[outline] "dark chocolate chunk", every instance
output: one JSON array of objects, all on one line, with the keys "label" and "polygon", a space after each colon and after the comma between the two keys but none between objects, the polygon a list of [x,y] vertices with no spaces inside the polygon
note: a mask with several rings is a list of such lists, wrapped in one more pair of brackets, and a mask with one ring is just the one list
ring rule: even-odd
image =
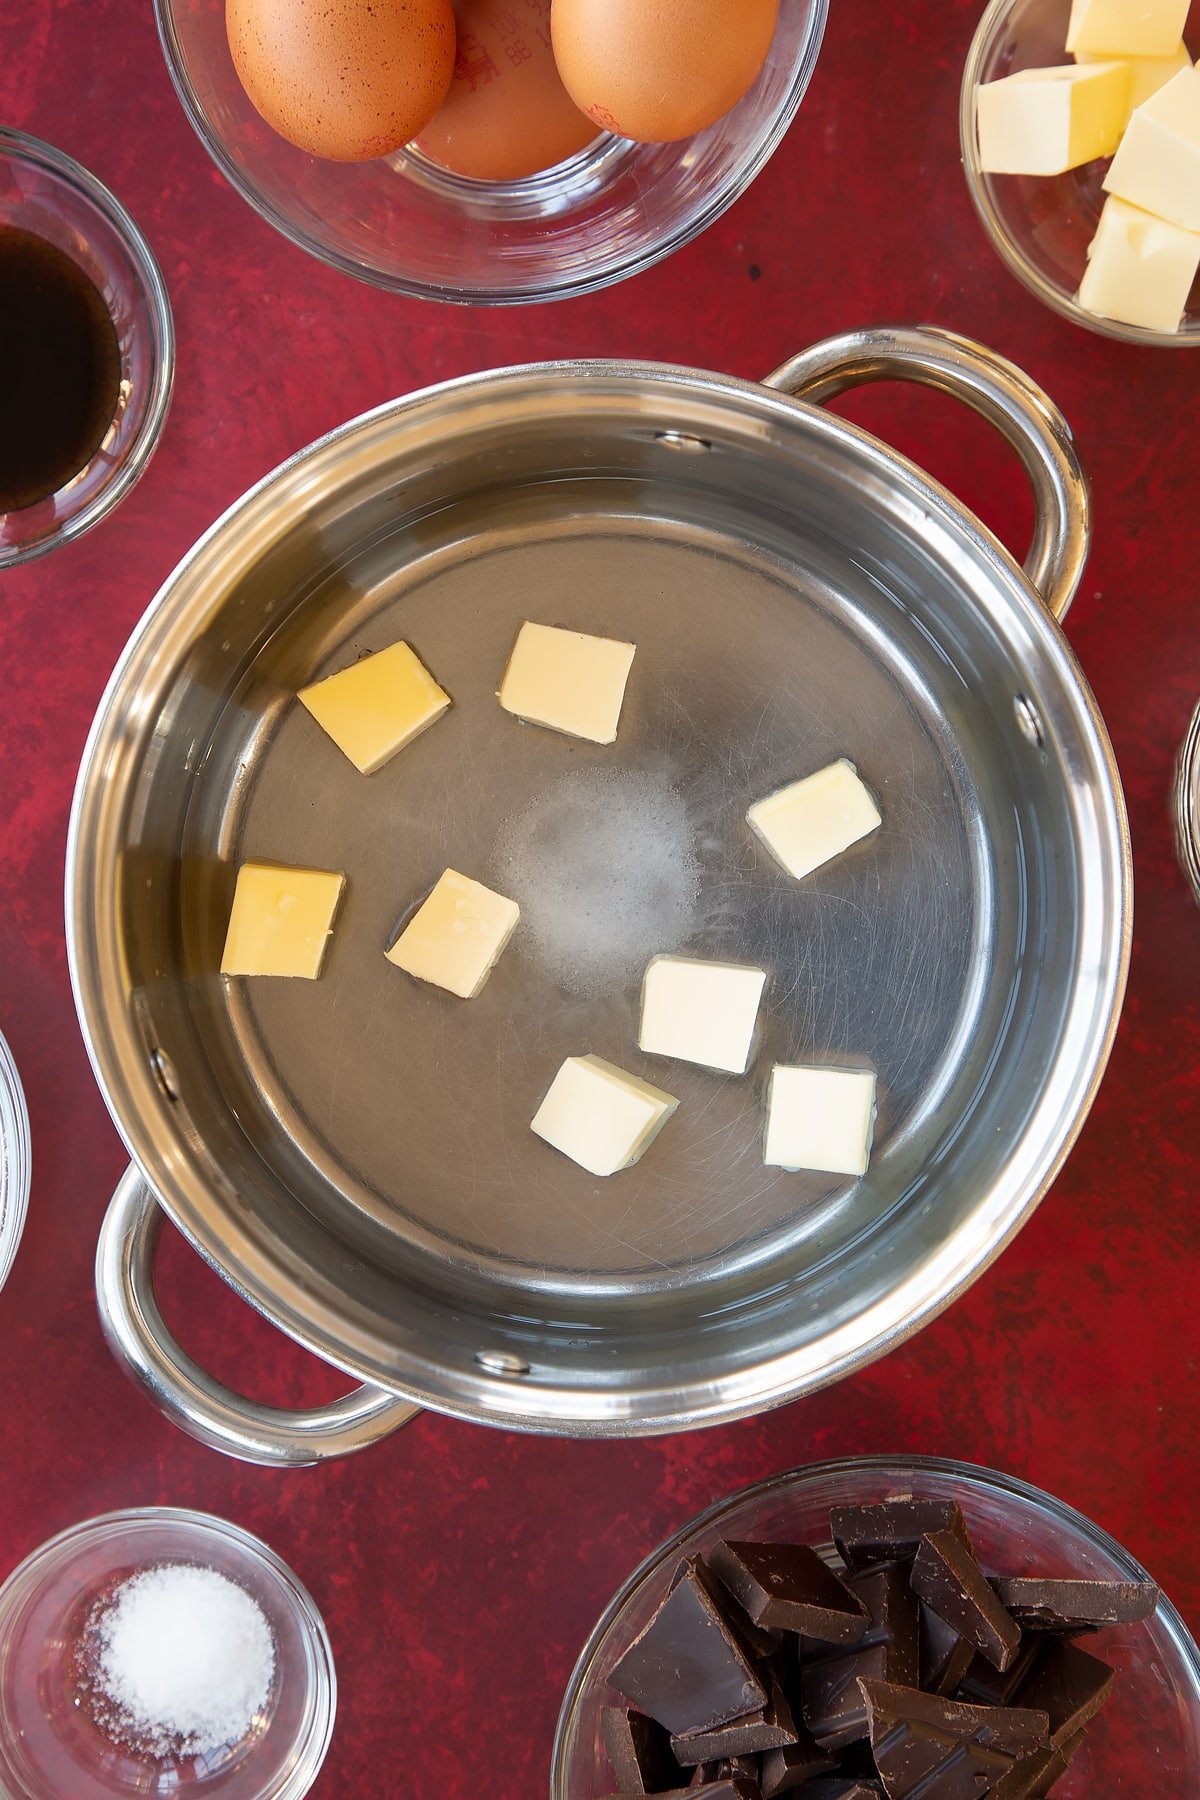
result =
[{"label": "dark chocolate chunk", "polygon": [[974,1800],[991,1789],[1023,1759],[1048,1747],[1048,1721],[1046,1713],[1008,1708],[980,1708],[888,1684],[862,1682],[869,1718],[872,1753],[889,1800]]},{"label": "dark chocolate chunk", "polygon": [[909,1585],[907,1570],[897,1564],[878,1566],[853,1579],[849,1584],[867,1606],[870,1620],[868,1631],[862,1642],[868,1644],[873,1641],[887,1644],[890,1651],[890,1663],[899,1672],[896,1678],[902,1684],[916,1686],[919,1678],[919,1605]]},{"label": "dark chocolate chunk", "polygon": [[865,1736],[837,1753],[835,1768],[830,1771],[830,1778],[848,1779],[852,1777],[856,1779],[873,1781],[878,1783],[879,1779],[871,1749],[869,1737]]},{"label": "dark chocolate chunk", "polygon": [[791,1794],[805,1782],[813,1777],[833,1771],[835,1765],[832,1758],[820,1749],[806,1731],[801,1741],[794,1745],[767,1752],[762,1756],[760,1778],[764,1800],[779,1800],[780,1796]]},{"label": "dark chocolate chunk", "polygon": [[868,1623],[867,1608],[809,1546],[728,1542],[718,1544],[708,1555],[709,1566],[758,1626],[792,1631],[825,1643],[852,1643],[863,1635]]},{"label": "dark chocolate chunk", "polygon": [[782,1646],[783,1632],[756,1625],[742,1606],[700,1557],[694,1557],[681,1565],[672,1583],[672,1589],[688,1570],[692,1570],[707,1590],[711,1598],[750,1656],[755,1660],[771,1656]]},{"label": "dark chocolate chunk", "polygon": [[[678,1788],[657,1794],[654,1800],[690,1800],[690,1789]],[[640,1791],[618,1790],[603,1797],[603,1800],[642,1800],[642,1795]]]},{"label": "dark chocolate chunk", "polygon": [[953,1694],[968,1672],[977,1655],[974,1646],[922,1602],[919,1611],[919,1646],[920,1686],[924,1691],[942,1695]]},{"label": "dark chocolate chunk", "polygon": [[[784,1634],[784,1640],[780,1648],[769,1660],[770,1671],[780,1683],[798,1721],[801,1716],[801,1665],[809,1653],[802,1640],[796,1634]],[[816,1653],[831,1654],[828,1649]]]},{"label": "dark chocolate chunk", "polygon": [[878,1644],[806,1666],[802,1672],[802,1707],[805,1723],[819,1745],[830,1751],[836,1751],[866,1735],[868,1724],[866,1707],[859,1684],[860,1677],[886,1681],[890,1672],[890,1646]]},{"label": "dark chocolate chunk", "polygon": [[972,1551],[951,1531],[941,1531],[925,1535],[914,1559],[911,1579],[913,1590],[931,1609],[969,1641],[1001,1671],[1009,1666],[1019,1650],[1022,1632],[989,1585]]},{"label": "dark chocolate chunk", "polygon": [[1115,1680],[1113,1669],[1069,1641],[1052,1640],[1045,1644],[1027,1676],[1013,1696],[1014,1705],[1045,1711],[1048,1715],[1051,1747],[1056,1748],[1078,1734],[1101,1709],[1110,1696]]},{"label": "dark chocolate chunk", "polygon": [[661,1605],[653,1619],[619,1661],[608,1679],[613,1687],[672,1733],[690,1733],[714,1728],[764,1707],[768,1692],[695,1571],[689,1570]]},{"label": "dark chocolate chunk", "polygon": [[1028,1787],[1028,1800],[1045,1800],[1065,1771],[1085,1740],[1086,1731],[1081,1731],[1041,1759],[1031,1759],[1026,1772],[1034,1777]]},{"label": "dark chocolate chunk", "polygon": [[974,1707],[962,1702],[878,1683],[865,1683],[872,1721],[872,1751],[876,1751],[877,1727],[892,1719],[946,1736],[957,1743],[977,1742],[1015,1758],[1049,1747],[1049,1715],[1038,1709],[1007,1707]]},{"label": "dark chocolate chunk", "polygon": [[1042,1652],[1045,1640],[1035,1635],[1025,1635],[1016,1656],[1005,1671],[1000,1671],[984,1656],[976,1654],[958,1687],[955,1698],[975,1705],[1005,1706],[1012,1702],[1018,1690]]},{"label": "dark chocolate chunk", "polygon": [[971,1543],[959,1504],[906,1497],[870,1505],[837,1507],[831,1511],[831,1530],[836,1547],[850,1571],[855,1573],[888,1561],[911,1561],[916,1555],[923,1535],[944,1530],[953,1531],[969,1549]]},{"label": "dark chocolate chunk", "polygon": [[1087,1737],[1087,1730],[1082,1730],[1056,1748],[1052,1760],[1056,1766],[1047,1769],[1044,1776],[1044,1785],[1038,1792],[1038,1800],[1059,1778],[1082,1747]]},{"label": "dark chocolate chunk", "polygon": [[718,1779],[726,1779],[738,1776],[760,1782],[759,1757],[755,1755],[725,1759],[718,1766]]},{"label": "dark chocolate chunk", "polygon": [[910,1587],[907,1569],[895,1563],[876,1566],[851,1579],[848,1584],[867,1606],[871,1618],[865,1635],[852,1649],[831,1657],[805,1658],[801,1670],[801,1708],[804,1721],[822,1749],[838,1750],[867,1734],[867,1715],[859,1678],[915,1687],[919,1678],[919,1640],[918,1603]]},{"label": "dark chocolate chunk", "polygon": [[683,1771],[671,1752],[669,1735],[663,1727],[643,1714],[619,1708],[606,1707],[601,1710],[600,1721],[601,1736],[616,1780],[623,1791],[648,1795],[661,1793],[677,1786],[683,1778]]},{"label": "dark chocolate chunk", "polygon": [[1087,1732],[1081,1731],[1058,1748],[1034,1753],[1019,1762],[1011,1773],[992,1789],[989,1800],[1045,1800],[1084,1741]]},{"label": "dark chocolate chunk", "polygon": [[670,1745],[675,1761],[685,1767],[714,1760],[761,1752],[794,1743],[797,1735],[791,1709],[778,1680],[772,1676],[767,1704],[757,1711],[719,1727],[693,1733],[671,1736]]},{"label": "dark chocolate chunk", "polygon": [[[1045,1781],[1058,1753],[1053,1750],[1047,1749],[1020,1760],[986,1790],[989,1800],[1030,1800],[1050,1792]],[[1062,1771],[1061,1765],[1049,1779],[1056,1780]]]},{"label": "dark chocolate chunk", "polygon": [[1033,1577],[999,1578],[991,1584],[1003,1605],[1019,1624],[1029,1629],[1068,1633],[1142,1621],[1154,1614],[1161,1593],[1153,1582],[1117,1582]]},{"label": "dark chocolate chunk", "polygon": [[806,1783],[796,1791],[798,1800],[883,1800],[884,1789],[875,1781],[852,1778],[848,1779],[820,1779]]},{"label": "dark chocolate chunk", "polygon": [[739,1776],[719,1778],[711,1784],[705,1784],[701,1790],[705,1800],[762,1800],[761,1788],[755,1779]]}]

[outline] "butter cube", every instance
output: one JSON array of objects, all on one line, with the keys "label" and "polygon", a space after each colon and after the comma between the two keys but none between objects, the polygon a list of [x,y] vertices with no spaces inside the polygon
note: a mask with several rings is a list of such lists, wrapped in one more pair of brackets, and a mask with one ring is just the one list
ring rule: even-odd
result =
[{"label": "butter cube", "polygon": [[675,1058],[735,1074],[743,1074],[748,1066],[766,974],[752,967],[662,955],[651,960],[644,977],[639,1045],[643,1052]]},{"label": "butter cube", "polygon": [[679,1104],[674,1097],[592,1054],[565,1060],[532,1121],[531,1128],[541,1138],[595,1176],[607,1177],[637,1162]]},{"label": "butter cube", "polygon": [[775,1065],[770,1083],[764,1163],[795,1171],[801,1169],[850,1175],[863,1175],[868,1169],[875,1113],[875,1075],[871,1071],[799,1066]]},{"label": "butter cube", "polygon": [[1200,69],[1192,68],[1180,72],[1134,112],[1103,184],[1108,192],[1189,231],[1200,231]]},{"label": "butter cube", "polygon": [[751,806],[746,821],[787,872],[799,880],[880,827],[883,817],[851,761],[842,759]]},{"label": "butter cube", "polygon": [[503,708],[524,720],[601,744],[610,744],[616,739],[627,679],[635,654],[635,645],[529,622],[522,624],[497,696]]},{"label": "butter cube", "polygon": [[448,868],[386,953],[388,960],[415,977],[467,1000],[479,994],[519,921],[520,909],[515,902]]},{"label": "butter cube", "polygon": [[449,696],[440,688],[407,643],[401,642],[366,657],[351,666],[299,691],[299,700],[356,767],[363,773],[371,774],[427,728],[452,704]]},{"label": "butter cube", "polygon": [[320,974],[336,911],[346,880],[342,873],[248,861],[239,868],[221,965],[223,975],[297,977],[315,980]]},{"label": "butter cube", "polygon": [[977,128],[981,167],[988,172],[1050,176],[1114,153],[1129,115],[1130,70],[1126,63],[1111,61],[1031,69],[979,86],[976,97]]},{"label": "butter cube", "polygon": [[[1130,56],[1121,58],[1130,71],[1129,109],[1130,113],[1153,95],[1179,72],[1192,67],[1192,59],[1185,45],[1181,41],[1170,54],[1161,56]],[[1111,57],[1089,52],[1079,52],[1076,59],[1081,64],[1115,60]]]},{"label": "butter cube", "polygon": [[1200,265],[1200,233],[1187,231],[1112,196],[1106,202],[1095,237],[1089,249],[1089,261],[1079,289],[1079,304],[1097,315],[1163,332],[1177,331]]},{"label": "butter cube", "polygon": [[1066,43],[1067,52],[1089,52],[1149,57],[1169,55],[1182,38],[1191,0],[1072,0]]}]

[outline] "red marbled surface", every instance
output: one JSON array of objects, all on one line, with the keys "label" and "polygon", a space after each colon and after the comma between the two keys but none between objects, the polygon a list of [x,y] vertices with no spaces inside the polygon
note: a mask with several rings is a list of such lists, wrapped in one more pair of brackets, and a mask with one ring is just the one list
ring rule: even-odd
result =
[{"label": "red marbled surface", "polygon": [[[211,1508],[264,1535],[297,1569],[326,1613],[342,1683],[337,1733],[318,1795],[526,1799],[542,1794],[561,1685],[599,1608],[636,1559],[702,1505],[744,1483],[814,1456],[898,1450],[956,1454],[1009,1469],[1064,1496],[1109,1528],[1156,1571],[1196,1629],[1200,1624],[1197,1530],[1200,1038],[1200,918],[1174,865],[1167,811],[1172,760],[1200,686],[1195,493],[1200,356],[1131,349],[1078,332],[1037,306],[996,263],[976,224],[960,174],[956,131],[958,72],[980,7],[972,0],[836,0],[823,58],[797,127],[755,187],[705,238],[633,284],[553,309],[469,313],[386,297],[328,271],[269,232],[218,176],[179,110],[160,58],[147,0],[0,0],[0,116],[61,146],[97,172],[132,209],[160,256],[175,304],[180,348],[175,407],[153,468],[118,514],[79,544],[0,580],[0,1014],[32,1108],[35,1172],[28,1230],[0,1306],[0,1577],[51,1532],[106,1508],[157,1501]],[[1130,1000],[1103,1093],[1073,1158],[1031,1226],[971,1293],[912,1343],[839,1389],[727,1430],[634,1444],[585,1445],[505,1436],[428,1416],[355,1462],[285,1475],[244,1468],[200,1448],[165,1424],[119,1375],[99,1336],[90,1281],[96,1229],[125,1158],[91,1079],[68,994],[60,906],[64,835],[74,771],[92,709],[127,631],[178,558],[225,505],[277,461],[351,414],[416,385],[505,362],[600,353],[660,357],[755,376],[832,330],[891,319],[926,319],[971,332],[1017,360],[1053,393],[1076,428],[1095,485],[1096,548],[1069,630],[1110,723],[1131,807],[1139,903]],[[320,1398],[340,1384],[245,1311],[176,1241],[162,1258],[165,1302],[185,1341],[227,1378],[254,1367],[256,1393],[281,1402]],[[875,392],[853,408],[944,477],[1010,542],[1023,542],[1030,512],[1016,467],[977,423],[929,396]]]}]

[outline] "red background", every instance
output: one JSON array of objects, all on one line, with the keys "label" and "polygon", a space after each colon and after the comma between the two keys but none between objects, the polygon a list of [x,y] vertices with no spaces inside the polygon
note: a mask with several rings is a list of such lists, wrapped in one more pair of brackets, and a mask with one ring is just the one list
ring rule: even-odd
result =
[{"label": "red background", "polygon": [[[167,275],[180,336],[175,404],[156,460],[120,513],[75,545],[0,579],[0,1017],[30,1097],[34,1185],[24,1242],[0,1304],[0,1578],[49,1534],[103,1509],[160,1501],[211,1509],[261,1534],[295,1567],[327,1617],[342,1685],[338,1722],[319,1797],[543,1795],[558,1697],[598,1610],[638,1557],[703,1505],[747,1482],[814,1457],[884,1450],[955,1454],[1007,1469],[1057,1493],[1102,1523],[1147,1563],[1198,1629],[1200,1566],[1195,1513],[1200,1379],[1197,1362],[1200,917],[1173,860],[1168,808],[1172,761],[1200,687],[1195,508],[1200,355],[1128,348],[1078,331],[1039,307],[997,263],[974,219],[961,174],[956,130],[959,71],[981,6],[974,0],[836,0],[822,59],[798,124],[750,193],[700,241],[633,283],[554,308],[470,312],[387,297],[323,268],[263,226],[213,168],[175,102],[145,0],[0,0],[0,117],[62,146],[112,186],[148,234]],[[126,1159],[90,1076],[69,996],[61,916],[63,847],[73,778],[91,712],[126,634],[177,560],[221,510],[277,462],[350,415],[414,386],[503,363],[567,356],[645,355],[756,377],[811,340],[854,325],[926,319],[971,333],[1015,359],[1051,392],[1075,427],[1096,491],[1095,551],[1068,629],[1110,725],[1130,801],[1137,880],[1134,964],[1124,1023],[1101,1097],[1065,1173],[1019,1240],[965,1298],[909,1345],[835,1390],[724,1430],[647,1442],[584,1444],[509,1436],[428,1416],[359,1459],[313,1471],[270,1473],[225,1461],[172,1429],[125,1382],[100,1340],[91,1268],[98,1223]],[[172,1236],[160,1264],[165,1307],[185,1343],[217,1372],[276,1402],[316,1401],[345,1385],[255,1318]],[[876,389],[852,409],[943,479],[1022,552],[1031,514],[1019,469],[976,420],[927,395]]]}]

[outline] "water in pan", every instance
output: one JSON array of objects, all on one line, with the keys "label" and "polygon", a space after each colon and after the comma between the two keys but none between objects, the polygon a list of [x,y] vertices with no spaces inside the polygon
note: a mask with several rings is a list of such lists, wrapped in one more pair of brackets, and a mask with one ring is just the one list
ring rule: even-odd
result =
[{"label": "water in pan", "polygon": [[[222,861],[254,856],[346,870],[348,893],[321,982],[236,982],[210,1028],[224,1035],[241,1124],[310,1204],[327,1206],[384,1257],[418,1246],[533,1285],[661,1289],[811,1241],[814,1258],[862,1233],[902,1193],[926,1149],[921,1134],[982,1000],[972,982],[993,901],[987,853],[968,833],[964,770],[917,667],[903,665],[808,571],[785,569],[742,545],[653,521],[566,519],[532,537],[478,528],[398,572],[383,551],[303,608],[241,696],[240,718],[260,717],[248,780],[224,806],[218,844]],[[745,1081],[641,1056],[635,1047],[641,966],[655,948],[756,963],[769,972],[761,1050]],[[675,875],[658,925],[645,911],[624,959],[610,935],[580,974],[579,936],[563,915],[575,874],[560,856],[552,888],[533,893],[534,853],[547,806],[572,793],[589,798],[601,846],[639,818]],[[528,617],[634,641],[638,647],[617,745],[602,748],[518,723],[495,705],[494,692],[521,620]],[[361,778],[288,698],[296,685],[404,636],[456,701],[446,717],[374,777]],[[879,1069],[879,1119],[873,1170],[862,1183],[764,1168],[761,1156],[762,1099],[772,1062],[810,1059]],[[600,1183],[534,1139],[527,1125],[563,1056],[593,1051],[670,1089],[681,1109],[640,1166]],[[400,975],[382,956],[396,921],[448,866],[518,893],[529,915],[478,1000],[462,1003]],[[885,829],[801,885],[786,879],[743,824],[750,802],[840,755],[852,756],[884,805]]]},{"label": "water in pan", "polygon": [[523,926],[547,980],[575,997],[599,999],[638,984],[651,956],[679,949],[694,932],[700,901],[699,866],[686,804],[680,792],[651,771],[624,771],[596,768],[565,775],[500,826],[492,857],[497,885],[521,905]]}]

